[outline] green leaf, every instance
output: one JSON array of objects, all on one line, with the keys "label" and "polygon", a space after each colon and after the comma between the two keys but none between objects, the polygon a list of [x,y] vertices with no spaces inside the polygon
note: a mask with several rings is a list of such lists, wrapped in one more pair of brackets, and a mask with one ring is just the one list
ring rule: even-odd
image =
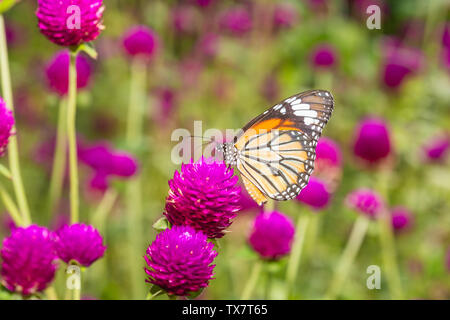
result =
[{"label": "green leaf", "polygon": [[16,0],[0,0],[0,14],[5,12],[11,8],[16,2]]},{"label": "green leaf", "polygon": [[156,221],[152,226],[156,231],[160,232],[171,228],[171,224],[170,223],[167,219],[166,217],[162,217]]},{"label": "green leaf", "polygon": [[98,54],[93,45],[89,42],[87,43],[83,43],[79,45],[71,46],[70,49],[73,54],[77,54],[80,52],[84,52],[93,59],[96,60],[98,56]]},{"label": "green leaf", "polygon": [[190,300],[192,300],[196,298],[203,292],[204,288],[201,288],[201,289],[195,292],[192,292],[186,297]]}]

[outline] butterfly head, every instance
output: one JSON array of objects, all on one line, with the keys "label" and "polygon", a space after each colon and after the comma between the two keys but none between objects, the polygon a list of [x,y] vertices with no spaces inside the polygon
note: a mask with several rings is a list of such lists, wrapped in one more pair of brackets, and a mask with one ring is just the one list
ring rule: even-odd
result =
[{"label": "butterfly head", "polygon": [[237,150],[233,143],[223,143],[217,145],[216,148],[217,151],[223,154],[223,157],[225,164],[230,165],[236,165],[237,154]]}]

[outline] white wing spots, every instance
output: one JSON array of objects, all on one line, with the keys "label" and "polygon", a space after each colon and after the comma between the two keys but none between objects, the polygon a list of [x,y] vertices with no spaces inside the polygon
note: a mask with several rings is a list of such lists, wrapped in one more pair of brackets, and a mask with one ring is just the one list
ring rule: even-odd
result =
[{"label": "white wing spots", "polygon": [[280,104],[278,104],[274,106],[273,109],[277,111],[283,106]]},{"label": "white wing spots", "polygon": [[319,119],[307,117],[303,117],[305,118],[303,119],[305,124],[308,125],[319,124]]},{"label": "white wing spots", "polygon": [[294,111],[294,115],[298,116],[309,117],[313,118],[317,117],[317,111],[313,110],[296,110],[298,111]]},{"label": "white wing spots", "polygon": [[284,115],[285,113],[286,115],[286,109],[284,106],[281,110],[280,108],[280,113]]},{"label": "white wing spots", "polygon": [[292,105],[290,106],[301,104],[302,101],[299,97],[298,99],[290,103]]},{"label": "white wing spots", "polygon": [[292,97],[285,100],[286,103],[291,103],[297,99],[296,97]]},{"label": "white wing spots", "polygon": [[297,104],[293,105],[293,103],[291,106],[294,111],[305,110],[310,110],[310,106],[309,104],[299,103],[301,104]]}]

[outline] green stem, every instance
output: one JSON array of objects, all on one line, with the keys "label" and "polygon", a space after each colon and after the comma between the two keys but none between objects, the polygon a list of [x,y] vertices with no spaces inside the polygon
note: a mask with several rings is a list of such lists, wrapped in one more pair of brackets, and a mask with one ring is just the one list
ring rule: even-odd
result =
[{"label": "green stem", "polygon": [[349,239],[342,255],[339,261],[337,266],[328,291],[326,295],[326,299],[334,299],[339,293],[344,283],[355,258],[360,248],[366,233],[367,229],[369,225],[369,219],[361,214],[356,221],[352,229]]},{"label": "green stem", "polygon": [[287,297],[289,297],[294,286],[296,281],[302,253],[305,240],[305,236],[309,222],[310,218],[310,212],[305,214],[300,214],[297,221],[296,231],[294,243],[292,247],[291,254],[289,258],[286,274],[286,285]]},{"label": "green stem", "polygon": [[57,294],[55,289],[54,286],[52,286],[48,287],[45,291],[46,297],[47,295],[48,300],[58,300]]},{"label": "green stem", "polygon": [[70,181],[70,204],[71,224],[79,222],[79,191],[77,155],[76,125],[76,106],[77,84],[77,78],[76,61],[77,53],[71,52],[70,56],[69,71],[69,85],[67,107],[67,133],[69,149],[69,159]]},{"label": "green stem", "polygon": [[0,196],[8,212],[16,225],[17,226],[22,226],[23,224],[22,218],[18,209],[13,200],[9,194],[4,187],[0,183]]},{"label": "green stem", "polygon": [[[381,247],[382,261],[385,269],[391,296],[392,299],[402,299],[403,295],[401,286],[401,282],[398,269],[394,237],[392,228],[392,224],[390,212],[385,207],[380,211],[380,215],[378,218],[379,236]],[[384,199],[387,199],[391,171],[379,171],[376,180],[377,186],[377,190]]]},{"label": "green stem", "polygon": [[58,122],[56,140],[53,162],[51,178],[50,182],[49,195],[49,204],[50,212],[52,213],[55,207],[57,201],[60,199],[63,187],[64,176],[66,167],[66,158],[67,140],[66,136],[67,114],[67,109],[66,100],[62,98],[60,102],[58,113]]},{"label": "green stem", "polygon": [[[10,169],[12,174],[12,181],[15,194],[22,217],[23,223],[24,225],[28,225],[31,223],[31,219],[28,204],[26,197],[20,170],[17,136],[16,135],[12,135],[9,140],[8,153]],[[7,107],[14,113],[13,101],[13,97],[11,85],[11,80],[9,66],[7,44],[6,40],[4,20],[3,15],[0,14],[0,63],[2,86],[3,97]],[[12,131],[16,132],[15,125]]]},{"label": "green stem", "polygon": [[112,209],[118,195],[117,191],[113,189],[108,189],[105,193],[96,210],[92,215],[91,224],[96,227],[99,231],[101,233],[104,231],[106,218]]},{"label": "green stem", "polygon": [[[135,300],[142,296],[142,293],[145,289],[144,283],[141,276],[141,259],[143,246],[142,231],[142,203],[141,176],[136,176],[127,184],[126,197],[126,202],[128,217],[127,219],[128,223],[129,255],[128,259],[132,296]],[[131,68],[130,91],[130,97],[128,111],[126,137],[128,146],[132,150],[138,150],[142,143],[143,139],[143,120],[145,116],[144,109],[146,106],[145,92],[146,76],[146,67],[139,59],[135,59],[132,63]]]},{"label": "green stem", "polygon": [[163,292],[162,288],[161,290],[158,291],[153,294],[150,292],[147,294],[146,299],[147,300],[152,300]]},{"label": "green stem", "polygon": [[263,262],[259,259],[254,265],[249,279],[246,284],[243,291],[241,298],[241,300],[247,300],[251,297],[256,286],[258,280],[260,276]]}]

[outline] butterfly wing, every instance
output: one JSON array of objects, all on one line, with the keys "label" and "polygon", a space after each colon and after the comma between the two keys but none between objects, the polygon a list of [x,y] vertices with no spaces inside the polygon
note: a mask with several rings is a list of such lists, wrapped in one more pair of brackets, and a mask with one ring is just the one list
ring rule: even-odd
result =
[{"label": "butterfly wing", "polygon": [[277,200],[287,200],[296,197],[306,185],[314,168],[315,152],[315,147],[325,125],[330,118],[334,105],[333,98],[329,92],[321,90],[311,90],[288,98],[272,107],[246,125],[241,135],[237,137],[235,146],[238,151],[237,167],[243,177],[244,183],[249,193],[258,204],[264,203],[268,197]]}]

